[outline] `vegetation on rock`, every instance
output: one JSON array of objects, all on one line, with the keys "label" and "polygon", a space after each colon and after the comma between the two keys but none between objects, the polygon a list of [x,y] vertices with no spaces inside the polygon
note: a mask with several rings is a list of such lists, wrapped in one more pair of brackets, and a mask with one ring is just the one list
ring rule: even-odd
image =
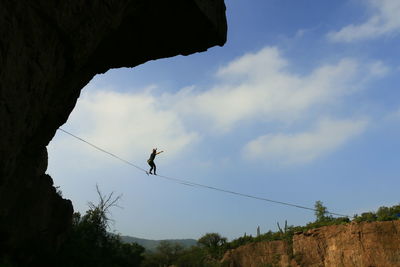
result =
[{"label": "vegetation on rock", "polygon": [[[107,232],[110,222],[109,209],[116,206],[120,196],[115,197],[112,193],[104,196],[97,187],[99,198],[99,204],[89,203],[89,209],[83,216],[78,212],[74,213],[72,227],[56,258],[51,261],[60,267],[75,266],[116,266],[165,267],[169,266],[196,267],[222,267],[221,259],[227,251],[253,242],[283,240],[287,243],[287,255],[292,258],[296,257],[293,253],[293,236],[297,233],[305,232],[312,229],[324,226],[346,224],[351,222],[349,218],[345,217],[334,218],[328,214],[327,209],[320,200],[315,203],[315,221],[303,226],[297,226],[287,225],[286,220],[283,227],[278,223],[278,232],[269,231],[256,237],[245,235],[229,242],[226,238],[217,233],[208,233],[197,240],[197,245],[185,248],[179,243],[167,241],[161,241],[154,251],[146,251],[144,247],[134,242],[128,243],[123,241],[120,236]],[[390,207],[381,207],[375,212],[367,212],[360,215],[355,215],[353,221],[358,222],[386,221],[400,219],[400,204]],[[13,267],[5,258],[0,261],[1,266]]]}]

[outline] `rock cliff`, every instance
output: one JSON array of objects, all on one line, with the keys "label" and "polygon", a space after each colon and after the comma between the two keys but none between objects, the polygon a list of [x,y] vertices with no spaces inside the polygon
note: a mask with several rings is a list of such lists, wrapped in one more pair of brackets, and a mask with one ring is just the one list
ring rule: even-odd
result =
[{"label": "rock cliff", "polygon": [[240,247],[236,249],[227,251],[224,256],[222,260],[223,266],[236,267],[249,267],[276,266],[288,267],[289,266],[297,266],[292,263],[292,257],[289,256],[289,244],[284,241],[270,241],[268,242],[263,242],[251,243]]},{"label": "rock cliff", "polygon": [[300,233],[294,235],[292,245],[282,241],[262,242],[249,244],[227,252],[223,258],[224,266],[235,267],[257,267],[261,266],[298,267],[300,266],[311,267],[393,267],[400,266],[400,220],[397,221],[352,223],[344,225],[327,226]]},{"label": "rock cliff", "polygon": [[62,240],[63,234],[69,226],[73,209],[70,201],[63,199],[56,194],[51,177],[45,174],[47,166],[47,145],[54,135],[58,127],[65,123],[76,102],[81,90],[96,74],[106,72],[109,68],[134,67],[147,61],[180,54],[185,55],[205,50],[214,45],[223,45],[226,40],[227,27],[224,0],[135,0],[103,1],[99,0],[85,1],[0,1],[0,253],[27,259],[39,252],[53,251]]}]

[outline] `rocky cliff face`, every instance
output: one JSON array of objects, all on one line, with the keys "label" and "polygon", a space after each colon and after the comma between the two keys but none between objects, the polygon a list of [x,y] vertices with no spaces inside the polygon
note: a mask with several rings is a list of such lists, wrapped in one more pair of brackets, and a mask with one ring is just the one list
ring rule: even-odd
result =
[{"label": "rocky cliff face", "polygon": [[250,244],[231,251],[228,251],[224,257],[223,261],[227,266],[234,267],[255,267],[264,266],[297,267],[301,266],[314,267],[389,267],[400,266],[400,220],[395,221],[364,223],[352,223],[345,225],[328,226],[310,230],[306,232],[297,234],[293,238],[293,251],[288,250],[288,244],[282,241],[264,242]]},{"label": "rocky cliff face", "polygon": [[224,263],[223,266],[236,267],[249,267],[276,266],[280,266],[284,267],[291,266],[296,266],[291,264],[293,258],[289,256],[289,245],[284,241],[271,241],[269,242],[262,242],[252,243],[245,245],[233,250],[229,250],[224,256],[222,262]]},{"label": "rocky cliff face", "polygon": [[180,54],[185,55],[205,50],[213,45],[224,45],[227,31],[224,0],[130,0],[108,1],[95,0],[89,1],[40,1],[0,1],[0,252],[25,258],[32,256],[33,252],[24,251],[23,246],[52,250],[62,239],[62,234],[68,228],[73,210],[70,200],[64,200],[56,194],[51,177],[45,174],[47,166],[47,155],[46,146],[54,135],[58,127],[65,123],[76,102],[81,90],[96,74],[106,72],[109,68],[126,67],[133,67],[146,61]]}]

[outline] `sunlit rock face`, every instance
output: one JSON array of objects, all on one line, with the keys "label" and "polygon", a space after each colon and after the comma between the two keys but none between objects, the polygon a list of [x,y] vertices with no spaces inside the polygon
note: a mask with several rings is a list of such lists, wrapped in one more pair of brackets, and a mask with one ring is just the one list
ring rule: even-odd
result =
[{"label": "sunlit rock face", "polygon": [[310,230],[300,233],[294,235],[292,242],[282,241],[261,242],[248,244],[227,252],[222,260],[226,266],[235,267],[256,267],[260,266],[297,267],[305,266],[310,267],[357,267],[378,266],[385,267],[400,266],[400,220],[395,220],[397,221],[350,223],[351,224],[327,226]]},{"label": "sunlit rock face", "polygon": [[[55,191],[51,177],[45,174],[47,166],[47,155],[46,146],[54,135],[58,127],[65,123],[75,105],[81,90],[96,74],[105,72],[110,68],[133,67],[150,60],[178,55],[185,55],[206,50],[210,47],[225,44],[227,29],[224,0],[137,0],[101,1],[97,0],[85,1],[40,1],[0,1],[0,8],[0,253],[12,255],[14,257],[28,258],[40,251],[53,251],[63,239],[63,234],[69,227],[73,210],[71,202],[60,197]],[[38,251],[25,251],[23,247],[36,247]]]}]

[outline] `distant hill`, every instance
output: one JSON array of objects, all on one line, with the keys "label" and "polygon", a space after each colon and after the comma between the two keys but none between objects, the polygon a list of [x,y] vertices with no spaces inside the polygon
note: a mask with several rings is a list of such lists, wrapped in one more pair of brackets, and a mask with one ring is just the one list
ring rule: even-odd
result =
[{"label": "distant hill", "polygon": [[188,248],[197,244],[197,240],[193,239],[177,239],[157,240],[151,240],[128,236],[121,236],[121,240],[126,243],[130,243],[135,242],[142,246],[146,248],[146,250],[155,251],[158,244],[162,241],[167,241],[173,243],[177,243],[181,245],[185,248]]}]

